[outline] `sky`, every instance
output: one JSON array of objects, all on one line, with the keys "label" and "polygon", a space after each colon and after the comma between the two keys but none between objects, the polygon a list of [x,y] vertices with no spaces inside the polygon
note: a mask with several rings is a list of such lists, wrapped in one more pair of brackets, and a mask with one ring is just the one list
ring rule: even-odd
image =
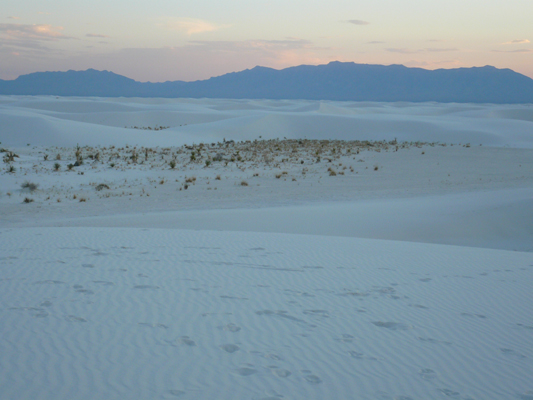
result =
[{"label": "sky", "polygon": [[180,80],[193,81],[251,68],[258,65],[278,69],[304,64],[315,65],[336,61],[386,65],[395,64],[428,69],[468,67],[490,65],[500,68],[508,68],[533,78],[533,0],[234,0],[225,2],[212,0],[90,0],[2,0],[0,15],[0,79],[14,79],[21,75],[33,72],[95,69],[111,71],[139,81],[159,82]]}]

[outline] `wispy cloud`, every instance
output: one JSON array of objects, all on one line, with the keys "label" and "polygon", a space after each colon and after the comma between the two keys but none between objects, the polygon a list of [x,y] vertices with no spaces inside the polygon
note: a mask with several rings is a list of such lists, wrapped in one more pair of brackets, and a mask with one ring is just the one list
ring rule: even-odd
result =
[{"label": "wispy cloud", "polygon": [[517,49],[515,50],[492,50],[492,52],[503,53],[532,53],[533,51],[533,49]]},{"label": "wispy cloud", "polygon": [[19,17],[13,16],[9,16],[8,19],[18,20],[21,18]]},{"label": "wispy cloud", "polygon": [[344,21],[346,22],[355,25],[369,25],[370,23],[366,21],[362,20],[355,19],[351,19],[351,20]]},{"label": "wispy cloud", "polygon": [[426,48],[425,51],[430,52],[446,52],[459,51],[459,49],[455,48]]},{"label": "wispy cloud", "polygon": [[20,24],[0,24],[0,40],[2,37],[24,39],[43,40],[48,41],[62,39],[73,39],[72,37],[66,36],[60,32],[64,28],[60,27],[55,27],[45,24],[34,25]]},{"label": "wispy cloud", "polygon": [[386,48],[385,50],[389,52],[403,54],[414,54],[428,52],[448,52],[459,51],[459,49],[457,48],[431,48],[419,49],[397,48]]},{"label": "wispy cloud", "polygon": [[386,48],[385,50],[389,52],[404,54],[414,54],[419,52],[419,50],[415,50],[404,48]]},{"label": "wispy cloud", "polygon": [[188,18],[181,18],[177,19],[168,19],[165,25],[169,29],[184,32],[188,35],[199,34],[199,33],[210,32],[229,27],[231,25],[218,25],[205,20]]},{"label": "wispy cloud", "polygon": [[371,41],[367,42],[367,44],[383,44],[386,42],[382,41]]},{"label": "wispy cloud", "polygon": [[88,33],[90,34],[86,34],[86,37],[95,38],[110,38],[110,36],[101,34],[94,34]]},{"label": "wispy cloud", "polygon": [[512,40],[507,42],[501,43],[505,45],[514,44],[526,44],[531,42],[527,39],[518,39],[516,40]]}]

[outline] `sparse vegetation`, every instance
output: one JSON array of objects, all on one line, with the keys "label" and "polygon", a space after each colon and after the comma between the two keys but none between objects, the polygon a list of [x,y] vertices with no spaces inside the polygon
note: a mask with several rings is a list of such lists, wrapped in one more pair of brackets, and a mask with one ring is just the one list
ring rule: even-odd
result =
[{"label": "sparse vegetation", "polygon": [[26,189],[32,192],[38,189],[39,185],[39,184],[28,181],[24,181],[21,185],[22,190],[23,189]]}]

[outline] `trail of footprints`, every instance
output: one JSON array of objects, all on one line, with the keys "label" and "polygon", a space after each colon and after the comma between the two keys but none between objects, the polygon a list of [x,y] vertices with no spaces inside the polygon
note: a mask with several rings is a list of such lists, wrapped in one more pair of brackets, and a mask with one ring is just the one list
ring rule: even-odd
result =
[{"label": "trail of footprints", "polygon": [[[286,288],[281,290],[287,296],[296,296],[299,300],[314,299],[322,292],[344,297],[349,301],[363,301],[375,298],[382,298],[398,301],[410,299],[398,292],[398,284],[394,283],[389,286],[374,286],[368,289],[347,288],[337,293],[330,290],[317,290],[313,293]],[[279,365],[257,366],[248,363],[231,370],[232,374],[245,378],[268,372],[279,379],[295,379],[311,385],[323,384],[322,378],[307,369],[300,370],[297,374]],[[317,328],[317,325],[309,323],[306,318],[322,321],[332,318],[329,310],[306,308],[296,301],[288,301],[287,305],[299,307],[300,317],[284,310],[257,310],[254,314],[266,318],[275,318],[312,329]],[[11,310],[19,311],[34,318],[47,318],[53,310],[53,302],[46,298],[35,307],[10,307]],[[377,328],[392,331],[407,331],[416,328],[410,324],[397,321],[384,321],[377,320],[369,322]],[[381,362],[387,360],[352,349],[346,349],[346,354],[355,361]],[[188,336],[180,336],[173,339],[165,340],[166,344],[175,347],[200,347],[194,339]],[[243,350],[241,343],[226,343],[218,345],[218,348],[230,357]],[[419,378],[429,382],[439,382],[439,374],[431,368],[423,368],[418,371]],[[496,349],[504,357],[520,361],[527,357],[516,350],[507,348]],[[162,323],[138,322],[139,327],[152,328],[162,332],[169,331],[171,327]],[[452,346],[453,342],[418,336],[414,338],[429,345],[441,345]],[[331,340],[351,346],[356,342],[356,336],[345,333]],[[70,286],[78,295],[94,296],[96,291],[79,284]],[[283,365],[283,358],[275,354],[255,351],[249,352]],[[457,391],[444,387],[437,387],[438,392],[447,397],[466,399]],[[80,316],[63,314],[62,319],[70,323],[85,323],[90,321]],[[240,332],[243,328],[233,323],[228,323],[217,328],[223,331],[233,333]],[[160,286],[148,284],[133,285],[132,290],[146,291],[159,290]],[[486,315],[466,312],[461,312],[458,316],[482,321],[487,319]],[[34,285],[48,285],[69,286],[66,282],[57,280],[34,281]],[[116,283],[104,280],[94,280],[89,283],[100,288],[113,287]],[[170,389],[166,393],[174,397],[183,396],[188,392],[178,389]],[[533,330],[533,324],[516,323],[515,329]],[[220,298],[230,300],[248,300],[248,298],[228,295],[219,295]],[[405,303],[409,307],[424,310],[429,308],[421,304]],[[417,279],[422,284],[431,284],[434,278],[426,277]],[[322,270],[322,266],[303,266],[301,270]],[[533,400],[533,394],[525,394],[518,397],[523,400]],[[94,264],[84,263],[80,266],[85,269],[96,269]],[[108,253],[90,249],[97,256],[106,256]],[[407,400],[412,398],[407,396],[396,396],[395,399]],[[138,273],[137,278],[148,278],[148,274]],[[256,285],[261,288],[276,290],[268,285]],[[249,249],[256,252],[264,252],[264,248]],[[363,306],[355,311],[367,313]],[[474,279],[470,276],[456,276],[457,278]],[[269,265],[260,268],[277,269]],[[209,290],[197,288],[207,294]],[[263,399],[281,398],[277,396]],[[489,273],[481,273],[482,277]],[[127,272],[127,268],[120,271]],[[231,266],[235,263],[227,263]]]}]

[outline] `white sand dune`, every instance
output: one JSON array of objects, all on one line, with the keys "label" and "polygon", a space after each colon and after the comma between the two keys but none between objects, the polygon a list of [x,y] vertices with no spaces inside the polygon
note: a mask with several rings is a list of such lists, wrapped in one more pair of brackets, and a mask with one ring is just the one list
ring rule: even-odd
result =
[{"label": "white sand dune", "polygon": [[[533,399],[533,317],[533,129],[531,105],[487,105],[231,100],[57,98],[49,97],[4,96],[0,98],[0,147],[19,156],[2,167],[0,186],[0,399],[337,399]],[[69,170],[78,143],[84,164]],[[213,161],[221,153],[225,161]]]}]

